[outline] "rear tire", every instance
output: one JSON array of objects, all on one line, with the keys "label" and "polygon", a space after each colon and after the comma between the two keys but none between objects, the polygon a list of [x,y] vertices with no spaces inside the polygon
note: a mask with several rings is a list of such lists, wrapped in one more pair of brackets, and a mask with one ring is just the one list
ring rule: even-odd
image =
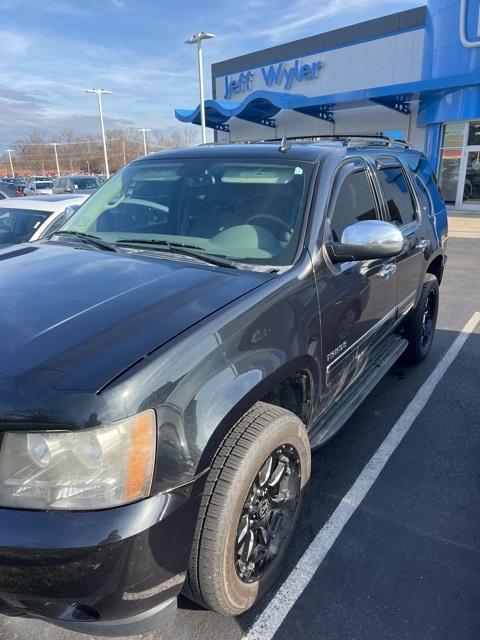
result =
[{"label": "rear tire", "polygon": [[295,415],[286,410],[260,401],[238,422],[226,438],[215,457],[206,483],[192,548],[184,594],[206,608],[227,615],[238,615],[250,608],[272,586],[282,567],[284,558],[300,514],[303,490],[309,479],[311,466],[310,447],[305,427]]},{"label": "rear tire", "polygon": [[424,360],[430,352],[434,336],[437,321],[439,298],[439,285],[436,277],[432,274],[427,273],[424,282],[418,302],[412,313],[408,323],[405,337],[409,340],[409,345],[406,351],[406,355],[409,360],[414,363],[418,363]]}]

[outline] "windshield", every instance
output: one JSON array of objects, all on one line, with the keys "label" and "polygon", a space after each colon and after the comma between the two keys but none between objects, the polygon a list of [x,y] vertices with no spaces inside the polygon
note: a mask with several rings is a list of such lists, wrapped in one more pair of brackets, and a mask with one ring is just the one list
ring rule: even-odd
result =
[{"label": "windshield", "polygon": [[93,234],[108,242],[126,243],[131,241],[153,243],[179,243],[213,256],[218,256],[241,262],[271,265],[289,265],[294,261],[302,226],[304,205],[313,165],[284,160],[275,162],[247,160],[236,161],[216,158],[171,161],[152,161],[132,164],[126,167],[97,191],[65,225],[64,229]]},{"label": "windshield", "polygon": [[0,210],[0,246],[22,243],[28,240],[42,223],[47,219],[51,212],[38,211],[25,209],[10,209],[2,207]]},{"label": "windshield", "polygon": [[36,181],[35,186],[36,184],[36,188],[40,189],[45,188],[52,188],[53,186],[53,182],[51,181]]},{"label": "windshield", "polygon": [[76,189],[98,189],[101,185],[100,181],[94,177],[84,177],[78,178],[76,177],[71,179]]}]

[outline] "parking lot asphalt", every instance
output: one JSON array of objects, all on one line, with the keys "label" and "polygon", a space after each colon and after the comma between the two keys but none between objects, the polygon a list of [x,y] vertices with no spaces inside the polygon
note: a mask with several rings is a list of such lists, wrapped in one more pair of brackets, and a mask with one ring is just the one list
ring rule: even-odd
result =
[{"label": "parking lot asphalt", "polygon": [[[261,603],[240,618],[226,618],[199,608],[182,598],[175,620],[157,631],[134,637],[138,640],[217,640],[314,638],[320,640],[472,640],[480,637],[480,519],[477,506],[480,496],[480,440],[479,436],[480,378],[480,323],[462,340],[458,353],[445,370],[445,357],[466,324],[480,308],[480,238],[458,235],[450,239],[447,271],[441,289],[441,305],[435,340],[428,360],[414,367],[399,361],[333,440],[313,454],[312,477],[306,496],[302,519],[280,581]],[[438,376],[417,412],[412,414],[411,425],[357,506],[351,508],[351,516],[333,539],[310,581],[295,580],[294,571],[302,557],[335,514],[349,501],[344,499],[368,470],[373,455],[405,418],[407,408],[417,396],[420,388],[440,371],[445,375]],[[86,636],[66,631],[39,621],[0,617],[0,640],[80,640]],[[274,624],[270,612],[282,605],[274,596],[283,581],[286,596],[281,619]]]}]

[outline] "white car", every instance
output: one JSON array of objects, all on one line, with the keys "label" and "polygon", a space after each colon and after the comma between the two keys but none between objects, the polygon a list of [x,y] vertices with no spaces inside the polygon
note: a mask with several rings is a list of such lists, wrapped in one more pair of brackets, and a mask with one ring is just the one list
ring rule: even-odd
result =
[{"label": "white car", "polygon": [[88,197],[87,195],[64,195],[57,195],[34,197],[26,197],[5,199],[0,202],[0,249],[11,245],[38,240],[50,234],[59,229]]},{"label": "white car", "polygon": [[24,192],[25,196],[44,195],[49,195],[53,194],[53,190],[54,184],[53,180],[44,177],[38,176],[31,176],[27,181]]}]

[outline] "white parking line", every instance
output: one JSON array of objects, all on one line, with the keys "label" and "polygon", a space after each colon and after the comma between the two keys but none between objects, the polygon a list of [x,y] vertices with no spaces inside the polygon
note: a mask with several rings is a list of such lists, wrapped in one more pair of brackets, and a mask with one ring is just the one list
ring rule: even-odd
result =
[{"label": "white parking line", "polygon": [[245,636],[243,640],[271,640],[285,618],[312,578],[347,523],[361,503],[391,457],[429,400],[436,387],[441,380],[480,321],[480,312],[476,312],[471,317],[439,363],[418,391],[389,433],[330,517],[311,543],[297,564]]}]

